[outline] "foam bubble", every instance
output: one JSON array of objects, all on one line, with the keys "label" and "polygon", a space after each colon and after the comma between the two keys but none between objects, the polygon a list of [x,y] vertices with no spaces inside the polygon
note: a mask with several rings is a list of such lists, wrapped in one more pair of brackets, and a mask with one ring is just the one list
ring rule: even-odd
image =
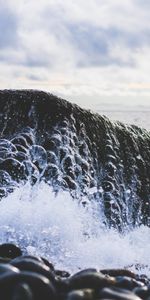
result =
[{"label": "foam bubble", "polygon": [[85,207],[77,199],[73,199],[67,192],[62,191],[55,195],[51,187],[42,182],[33,186],[28,183],[24,186],[19,187],[0,202],[0,230],[1,234],[0,243],[12,242],[18,245],[30,254],[39,255],[48,258],[58,268],[64,269],[75,272],[82,268],[95,267],[99,269],[106,268],[129,268],[134,270],[138,267],[138,272],[142,272],[150,276],[150,245],[149,240],[150,230],[148,227],[142,226],[121,235],[117,231],[112,229],[108,230],[103,223],[104,217],[99,203],[85,199],[87,203]]}]

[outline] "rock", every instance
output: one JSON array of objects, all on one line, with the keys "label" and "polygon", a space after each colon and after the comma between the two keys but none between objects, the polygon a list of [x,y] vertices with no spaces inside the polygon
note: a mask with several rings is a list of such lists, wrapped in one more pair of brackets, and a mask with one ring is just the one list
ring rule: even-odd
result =
[{"label": "rock", "polygon": [[68,188],[72,190],[73,190],[77,189],[77,185],[75,181],[69,176],[63,176],[64,183],[64,187]]},{"label": "rock", "polygon": [[101,300],[102,299],[109,299],[114,300],[112,299],[119,300],[141,300],[141,298],[140,298],[132,292],[125,289],[117,288],[113,287],[115,288],[105,288],[101,290],[99,294]]},{"label": "rock", "polygon": [[11,142],[13,144],[16,146],[17,145],[23,146],[26,150],[27,148],[28,150],[29,146],[26,140],[23,136],[19,135],[21,136],[18,136],[12,139]]},{"label": "rock", "polygon": [[19,269],[16,267],[9,264],[6,264],[0,263],[0,278],[2,274],[9,273],[9,274],[12,273],[20,273]]},{"label": "rock", "polygon": [[53,274],[50,268],[43,263],[45,262],[40,262],[40,261],[29,258],[20,257],[16,259],[15,259],[10,262],[10,264],[16,267],[21,271],[28,271],[37,273],[42,275],[49,279],[50,281],[54,283],[55,281],[54,275]]},{"label": "rock", "polygon": [[61,277],[62,278],[66,278],[70,277],[70,273],[66,271],[59,270],[55,270],[55,273],[56,275]]},{"label": "rock", "polygon": [[3,299],[11,299],[11,295],[12,295],[14,291],[14,287],[21,283],[25,283],[29,286],[31,290],[33,295],[33,299],[38,300],[44,299],[45,300],[55,300],[56,298],[56,292],[54,287],[50,281],[45,277],[33,272],[23,271],[19,273],[7,273],[3,275],[0,276],[0,295],[3,296]]},{"label": "rock", "polygon": [[136,287],[143,287],[144,285],[145,284],[141,282],[134,279],[135,278],[131,278],[124,276],[117,276],[116,279],[116,286],[123,288],[126,288],[130,290],[134,289]]},{"label": "rock", "polygon": [[0,256],[3,257],[11,258],[12,259],[22,255],[22,252],[20,248],[13,244],[7,243],[5,244],[1,244],[0,247]]},{"label": "rock", "polygon": [[34,300],[32,291],[29,285],[25,283],[19,283],[18,285],[17,283],[17,287],[16,285],[13,292],[13,295],[11,299],[14,300]]},{"label": "rock", "polygon": [[46,150],[41,146],[37,145],[33,145],[29,148],[29,152],[31,159],[32,163],[36,165],[39,170],[42,170],[46,167],[47,163],[47,155]]},{"label": "rock", "polygon": [[113,286],[116,282],[115,278],[103,275],[102,273],[94,271],[87,270],[85,273],[85,271],[81,272],[78,273],[68,279],[70,289],[72,290],[75,289],[81,289],[88,288],[97,290],[106,286]]},{"label": "rock", "polygon": [[59,170],[57,166],[54,164],[51,163],[47,164],[47,165],[42,176],[45,181],[47,182],[51,182],[51,180],[57,179],[57,178],[59,174]]},{"label": "rock", "polygon": [[100,272],[106,275],[113,276],[124,276],[134,278],[136,278],[136,276],[132,271],[125,269],[103,269],[105,270],[100,270]]},{"label": "rock", "polygon": [[94,291],[91,289],[84,289],[80,290],[77,290],[69,292],[67,296],[66,300],[81,300],[79,299],[83,300],[81,299],[86,300],[91,300],[95,298],[93,298],[94,294]]},{"label": "rock", "polygon": [[0,170],[3,170],[9,173],[9,174],[12,178],[13,179],[17,181],[23,180],[26,179],[25,174],[25,169],[24,165],[17,160],[13,158],[8,158],[4,160],[2,160],[4,161],[0,163]]},{"label": "rock", "polygon": [[143,299],[147,299],[148,297],[149,295],[150,297],[150,288],[149,290],[147,286],[142,286],[144,287],[138,287],[134,288],[133,292],[138,296]]}]

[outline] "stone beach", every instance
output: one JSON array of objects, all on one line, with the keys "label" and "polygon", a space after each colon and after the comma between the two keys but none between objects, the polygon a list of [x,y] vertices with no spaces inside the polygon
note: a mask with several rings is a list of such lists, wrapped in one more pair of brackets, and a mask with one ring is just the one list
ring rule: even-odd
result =
[{"label": "stone beach", "polygon": [[139,300],[141,299],[150,300],[150,279],[144,275],[138,275],[126,269],[108,269],[98,270],[93,268],[82,270],[74,274],[70,274],[63,270],[57,270],[54,265],[45,258],[28,255],[23,255],[21,249],[13,244],[0,244],[0,299],[11,300],[57,300],[55,299],[64,300],[93,300],[104,299],[110,300],[114,299],[127,300]]}]

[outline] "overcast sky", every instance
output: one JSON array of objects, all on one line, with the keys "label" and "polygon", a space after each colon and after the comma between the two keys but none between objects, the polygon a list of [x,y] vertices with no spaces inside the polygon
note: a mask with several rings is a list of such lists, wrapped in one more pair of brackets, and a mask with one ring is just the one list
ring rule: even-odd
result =
[{"label": "overcast sky", "polygon": [[78,103],[84,106],[91,107],[107,103],[111,104],[116,103],[150,105],[150,0],[144,0],[52,0],[0,0],[0,88],[29,88],[40,89],[48,91]]}]

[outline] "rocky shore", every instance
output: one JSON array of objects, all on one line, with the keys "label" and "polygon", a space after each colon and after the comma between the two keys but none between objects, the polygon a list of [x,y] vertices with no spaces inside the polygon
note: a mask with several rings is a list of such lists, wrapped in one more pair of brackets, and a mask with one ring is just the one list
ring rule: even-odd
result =
[{"label": "rocky shore", "polygon": [[112,269],[98,270],[94,268],[82,270],[75,274],[70,274],[63,270],[56,270],[52,263],[42,257],[37,257],[23,254],[21,249],[17,246],[12,244],[0,244],[0,299],[11,300],[62,300],[78,300],[82,299],[87,300],[101,299],[106,300],[116,299],[125,300],[138,300],[143,299],[150,300],[150,279],[143,275],[138,275],[126,269]]}]

